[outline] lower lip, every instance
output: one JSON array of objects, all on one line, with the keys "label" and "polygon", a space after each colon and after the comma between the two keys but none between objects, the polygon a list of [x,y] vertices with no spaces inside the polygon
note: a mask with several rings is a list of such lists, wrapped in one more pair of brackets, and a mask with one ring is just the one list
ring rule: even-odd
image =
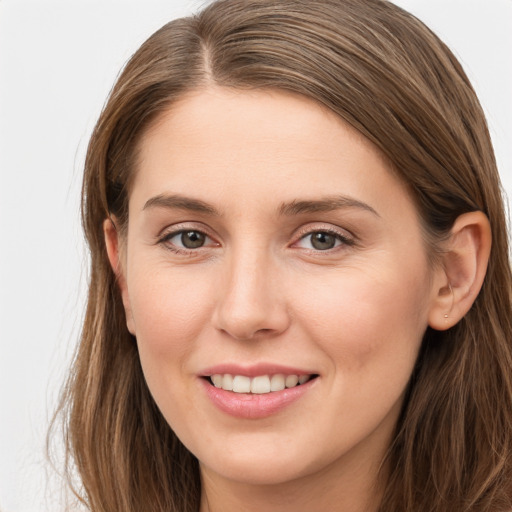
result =
[{"label": "lower lip", "polygon": [[297,401],[307,393],[318,379],[318,377],[303,384],[290,388],[279,391],[262,394],[237,393],[230,391],[223,390],[212,385],[207,379],[201,378],[202,383],[209,398],[220,410],[234,417],[248,419],[258,419],[268,417],[277,413],[293,403]]}]

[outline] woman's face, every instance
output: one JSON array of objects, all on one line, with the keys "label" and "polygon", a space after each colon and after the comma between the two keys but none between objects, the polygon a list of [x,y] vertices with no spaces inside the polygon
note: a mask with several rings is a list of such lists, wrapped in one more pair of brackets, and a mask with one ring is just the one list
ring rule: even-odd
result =
[{"label": "woman's face", "polygon": [[188,449],[198,457],[204,474],[252,483],[278,483],[321,472],[376,467],[388,446],[428,320],[429,312],[436,292],[414,203],[377,149],[357,132],[309,99],[276,91],[244,92],[212,87],[189,95],[174,105],[143,137],[129,205],[129,219],[121,282],[129,329],[136,337],[146,382],[165,418]]}]

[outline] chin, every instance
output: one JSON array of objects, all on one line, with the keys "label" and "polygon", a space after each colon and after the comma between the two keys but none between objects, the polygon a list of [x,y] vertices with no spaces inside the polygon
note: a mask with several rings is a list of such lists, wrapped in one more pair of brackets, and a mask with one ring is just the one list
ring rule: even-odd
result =
[{"label": "chin", "polygon": [[307,473],[298,472],[296,468],[285,467],[281,464],[275,465],[273,461],[266,461],[264,464],[248,461],[232,463],[227,463],[214,467],[210,467],[209,470],[214,472],[226,479],[247,485],[270,486],[284,484],[306,475]]},{"label": "chin", "polygon": [[316,463],[305,458],[304,449],[283,448],[283,446],[274,445],[271,449],[262,449],[250,451],[233,449],[226,453],[208,458],[204,464],[200,462],[201,469],[211,472],[230,480],[249,485],[278,485],[298,479],[319,470],[324,465],[320,460]]}]

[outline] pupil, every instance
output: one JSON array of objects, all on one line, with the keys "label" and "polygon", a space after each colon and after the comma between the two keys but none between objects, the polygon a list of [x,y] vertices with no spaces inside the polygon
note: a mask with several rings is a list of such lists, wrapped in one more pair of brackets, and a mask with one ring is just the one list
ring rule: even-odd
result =
[{"label": "pupil", "polygon": [[205,239],[205,235],[199,232],[193,231],[189,231],[187,232],[183,232],[181,236],[181,241],[184,247],[191,249],[200,247],[204,245]]},{"label": "pupil", "polygon": [[336,238],[332,235],[328,233],[322,232],[318,232],[311,235],[311,242],[313,247],[318,250],[326,250],[331,249],[335,246]]}]

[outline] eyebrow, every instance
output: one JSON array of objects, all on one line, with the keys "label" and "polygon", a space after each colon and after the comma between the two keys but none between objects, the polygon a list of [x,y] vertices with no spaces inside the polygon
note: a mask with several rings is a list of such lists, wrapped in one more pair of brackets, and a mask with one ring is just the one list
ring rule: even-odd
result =
[{"label": "eyebrow", "polygon": [[[327,212],[340,209],[353,208],[362,209],[380,217],[376,210],[366,203],[347,196],[329,196],[315,200],[296,200],[286,203],[282,203],[278,209],[279,214],[285,216],[292,216],[307,213]],[[167,194],[160,194],[149,199],[143,206],[143,210],[154,208],[179,209],[217,216],[221,215],[217,209],[208,203],[201,200],[188,197],[177,194],[165,195]]]},{"label": "eyebrow", "polygon": [[278,210],[281,215],[290,216],[308,213],[327,212],[340,209],[351,208],[355,208],[364,210],[370,212],[378,217],[380,217],[376,210],[366,203],[347,196],[329,196],[316,200],[296,200],[289,203],[283,203]]},{"label": "eyebrow", "polygon": [[187,210],[216,216],[220,216],[220,214],[212,205],[200,200],[176,194],[170,195],[160,194],[149,199],[144,205],[143,210],[154,208],[177,209]]}]

